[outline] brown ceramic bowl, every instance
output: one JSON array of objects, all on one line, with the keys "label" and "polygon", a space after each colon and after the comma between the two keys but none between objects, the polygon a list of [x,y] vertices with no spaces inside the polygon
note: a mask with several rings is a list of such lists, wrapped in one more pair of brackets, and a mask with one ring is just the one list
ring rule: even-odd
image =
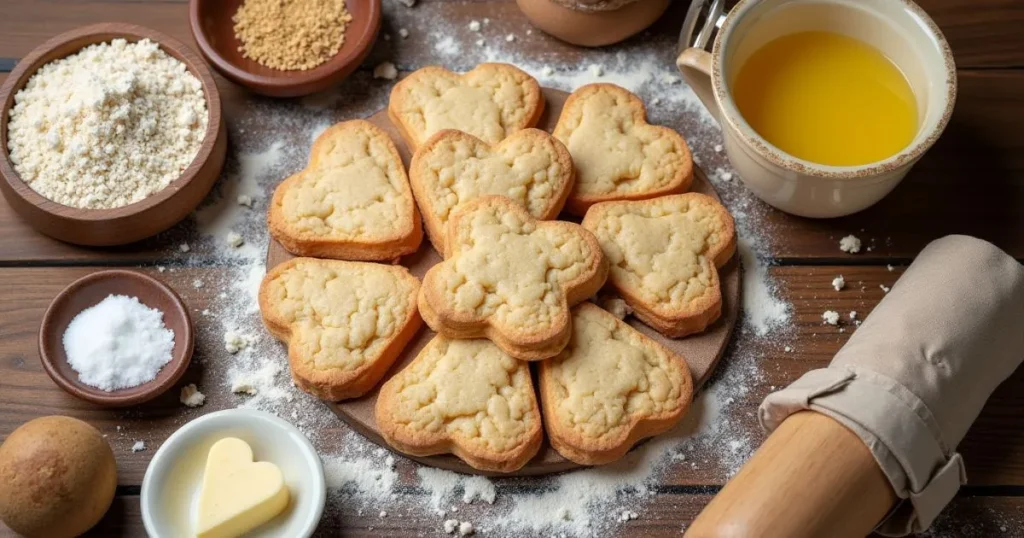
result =
[{"label": "brown ceramic bowl", "polygon": [[[45,312],[39,331],[39,350],[43,367],[56,384],[73,396],[105,407],[125,407],[148,401],[165,392],[179,381],[190,363],[194,345],[193,326],[187,309],[177,294],[163,282],[138,272],[123,270],[107,270],[93,273],[75,281],[58,294]],[[136,387],[109,392],[83,384],[67,361],[63,343],[63,335],[71,321],[84,309],[94,306],[111,294],[133,296],[146,306],[162,311],[164,325],[174,333],[174,344],[171,361],[161,369],[154,380]]]},{"label": "brown ceramic bowl", "polygon": [[[52,38],[21,59],[0,90],[0,173],[3,177],[0,188],[11,207],[30,225],[40,232],[66,242],[90,246],[106,246],[127,244],[149,237],[169,228],[189,214],[208,193],[221,172],[225,158],[227,143],[219,93],[209,70],[201,58],[181,43],[161,33],[139,26],[117,23],[104,23],[73,30]],[[206,97],[209,115],[207,130],[197,156],[181,175],[162,190],[136,203],[113,209],[83,209],[66,206],[45,198],[26,185],[14,170],[8,151],[7,128],[15,94],[22,89],[37,69],[48,62],[68,56],[91,44],[109,41],[116,38],[137,41],[146,38],[159,44],[162,50],[179,60],[201,81]]]},{"label": "brown ceramic bowl", "polygon": [[306,95],[323,90],[341,81],[353,72],[369,54],[381,26],[381,0],[346,0],[346,7],[353,19],[346,28],[343,45],[335,56],[323,64],[309,70],[292,70],[288,71],[269,68],[244,57],[239,51],[240,41],[235,37],[232,18],[244,0],[190,0],[190,27],[201,53],[211,65],[225,77],[259,94],[275,97],[293,97]]}]

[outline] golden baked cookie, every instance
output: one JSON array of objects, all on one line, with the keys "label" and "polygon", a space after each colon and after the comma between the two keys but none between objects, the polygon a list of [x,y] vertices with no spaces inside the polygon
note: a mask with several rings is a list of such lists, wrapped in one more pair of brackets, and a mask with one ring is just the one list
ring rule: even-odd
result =
[{"label": "golden baked cookie", "polygon": [[540,363],[539,383],[545,428],[552,446],[567,459],[585,465],[605,464],[621,458],[640,440],[667,431],[681,419],[690,404],[693,390],[691,375],[684,359],[592,303],[584,302],[573,309],[573,335],[567,347],[556,357]]},{"label": "golden baked cookie", "polygon": [[390,95],[388,114],[393,124],[399,129],[410,148],[416,148],[437,132],[446,129],[454,129],[469,133],[490,144],[495,144],[514,132],[536,125],[543,111],[544,101],[538,83],[528,74],[512,65],[499,63],[485,63],[464,74],[458,74],[437,66],[430,66],[419,69],[395,85]]},{"label": "golden baked cookie", "polygon": [[293,378],[297,386],[321,399],[335,401],[362,396],[376,385],[422,324],[416,305],[419,281],[401,266],[307,258],[295,258],[276,267],[265,276],[259,291],[259,304],[264,324],[274,336],[288,344],[288,355]]},{"label": "golden baked cookie", "polygon": [[574,169],[570,155],[563,145],[544,131],[530,128],[515,132],[496,145],[491,145],[469,134],[454,130],[444,130],[436,134],[417,150],[412,160],[409,174],[413,192],[423,215],[428,237],[439,252],[444,252],[445,227],[451,212],[464,202],[482,195],[503,195],[523,205],[533,217],[543,220],[554,219],[561,210],[573,185]]},{"label": "golden baked cookie", "polygon": [[647,123],[645,105],[636,95],[614,84],[590,84],[577,89],[567,99],[553,133],[569,150],[577,170],[576,183],[566,205],[566,211],[582,217],[591,205],[599,202],[617,200],[642,200],[670,194],[686,192],[690,187],[693,177],[692,155],[684,138],[672,129]]},{"label": "golden baked cookie", "polygon": [[722,301],[718,271],[732,256],[737,246],[733,219],[724,206],[711,197],[697,193],[687,193],[643,201],[607,202],[592,206],[581,224],[596,235],[611,265],[609,284],[626,302],[640,319],[666,336],[679,337],[702,331],[720,317]]},{"label": "golden baked cookie", "polygon": [[376,422],[382,435],[390,445],[407,454],[418,456],[452,453],[476,469],[499,472],[509,472],[519,469],[538,452],[542,439],[542,425],[528,364],[512,358],[486,339],[454,340],[438,335],[427,344],[409,365],[386,382],[380,390],[375,411]]},{"label": "golden baked cookie", "polygon": [[502,196],[482,196],[466,203],[449,219],[446,240],[445,261],[432,267],[425,276],[419,299],[421,315],[433,330],[451,338],[488,338],[510,355],[523,360],[538,360],[554,356],[565,346],[571,333],[569,308],[596,293],[607,279],[608,264],[595,237],[577,224],[560,221],[537,221],[518,203]]},{"label": "golden baked cookie", "polygon": [[319,136],[312,146],[308,167],[283,181],[276,189],[269,208],[268,225],[270,233],[286,249],[295,255],[354,260],[391,260],[418,250],[423,235],[420,219],[399,153],[386,133],[376,126],[364,120],[353,120],[334,125]]}]

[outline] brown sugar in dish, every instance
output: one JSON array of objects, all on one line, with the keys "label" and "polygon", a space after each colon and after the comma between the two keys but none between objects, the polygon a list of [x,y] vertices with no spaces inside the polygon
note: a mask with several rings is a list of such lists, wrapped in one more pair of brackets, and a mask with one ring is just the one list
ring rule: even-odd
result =
[{"label": "brown sugar in dish", "polygon": [[244,56],[268,67],[281,70],[308,70],[323,64],[338,52],[344,42],[345,30],[352,17],[346,9],[344,0],[245,0],[233,17],[235,34],[241,43],[239,50]]}]

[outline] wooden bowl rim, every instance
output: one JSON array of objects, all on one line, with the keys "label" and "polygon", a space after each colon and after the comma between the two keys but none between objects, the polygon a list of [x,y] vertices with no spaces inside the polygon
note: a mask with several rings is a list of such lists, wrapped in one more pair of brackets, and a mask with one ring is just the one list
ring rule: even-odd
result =
[{"label": "wooden bowl rim", "polygon": [[[145,212],[165,202],[182,189],[198,175],[212,155],[217,138],[222,128],[222,111],[219,91],[209,69],[198,55],[181,42],[160,32],[142,26],[124,23],[100,23],[74,29],[55,36],[34,49],[19,61],[0,89],[0,173],[16,195],[45,213],[64,219],[81,223],[87,223],[120,219]],[[14,96],[43,65],[76,53],[88,45],[110,41],[120,37],[133,42],[148,39],[154,42],[169,55],[185,64],[189,71],[201,81],[209,115],[208,122],[198,153],[181,175],[159,191],[137,202],[112,209],[91,209],[68,206],[46,198],[31,188],[15,171],[8,151],[8,130],[10,110],[14,103]],[[96,39],[65,55],[44,60],[54,50],[66,44],[84,38]]]},{"label": "wooden bowl rim", "polygon": [[[117,269],[94,272],[75,280],[54,297],[43,316],[38,335],[38,346],[41,363],[51,379],[66,392],[80,399],[106,407],[124,407],[138,404],[151,400],[164,393],[181,379],[190,364],[194,349],[194,329],[188,309],[178,294],[169,286],[160,280],[137,271]],[[165,317],[174,316],[182,320],[184,328],[181,335],[175,334],[175,338],[182,338],[184,343],[180,353],[173,353],[170,362],[163,367],[154,380],[135,387],[107,392],[67,378],[56,365],[58,361],[66,361],[66,357],[59,358],[48,352],[48,336],[54,328],[54,319],[71,296],[89,285],[101,280],[120,280],[130,279],[152,288],[168,299],[173,308],[162,311]],[[169,372],[168,377],[159,378],[165,371]]]},{"label": "wooden bowl rim", "polygon": [[[218,2],[222,0],[189,0],[189,21],[192,34],[202,54],[221,73],[235,81],[257,91],[260,86],[280,90],[321,82],[334,76],[341,72],[352,71],[360,65],[367,56],[375,41],[381,25],[382,11],[382,0],[365,0],[369,5],[369,22],[365,31],[357,37],[355,46],[347,53],[343,53],[344,47],[328,61],[312,69],[306,70],[280,70],[281,76],[270,76],[254,73],[229,62],[209,41],[199,15],[200,4],[207,2]],[[345,37],[346,42],[353,37],[346,32]]]}]

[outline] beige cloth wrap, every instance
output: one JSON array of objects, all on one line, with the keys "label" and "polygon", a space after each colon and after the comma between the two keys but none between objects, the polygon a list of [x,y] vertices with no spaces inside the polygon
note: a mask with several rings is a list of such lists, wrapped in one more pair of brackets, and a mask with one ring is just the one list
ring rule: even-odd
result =
[{"label": "beige cloth wrap", "polygon": [[901,536],[926,529],[966,480],[963,461],[955,449],[995,388],[1011,374],[1024,359],[1024,266],[986,241],[964,236],[947,236],[928,245],[825,369],[810,371],[784,390],[769,395],[759,409],[761,425],[770,432],[791,414],[807,408],[828,415],[854,431],[870,449],[901,501],[876,530],[886,536]]}]

